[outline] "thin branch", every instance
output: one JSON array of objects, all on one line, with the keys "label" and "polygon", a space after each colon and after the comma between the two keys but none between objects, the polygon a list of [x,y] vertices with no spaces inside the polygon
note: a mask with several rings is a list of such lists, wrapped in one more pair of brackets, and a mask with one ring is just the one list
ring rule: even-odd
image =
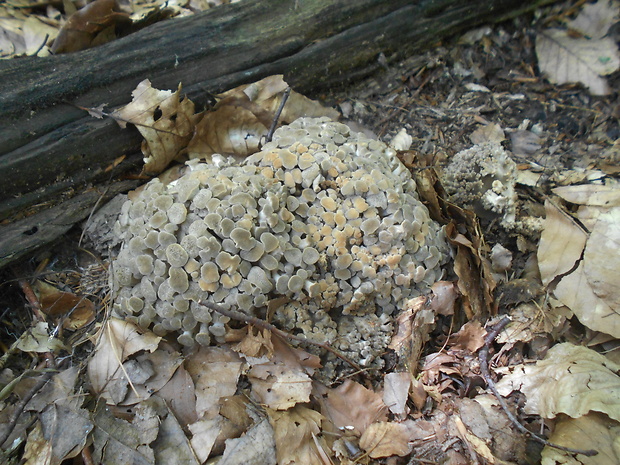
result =
[{"label": "thin branch", "polygon": [[231,310],[227,310],[215,304],[200,300],[199,304],[234,320],[243,322],[257,327],[262,329],[266,329],[274,333],[280,337],[319,347],[331,353],[359,371],[363,373],[364,369],[347,357],[326,344],[318,342],[308,338],[291,334],[281,330],[270,324],[258,318]]},{"label": "thin branch", "polygon": [[281,102],[279,107],[274,117],[272,124],[266,137],[266,142],[271,142],[274,133],[281,115],[281,114],[291,92],[291,88],[287,87],[283,94]]},{"label": "thin branch", "polygon": [[522,433],[543,445],[574,454],[581,454],[589,457],[597,455],[599,451],[593,450],[582,450],[565,447],[550,442],[525,428],[510,411],[504,399],[499,393],[491,376],[489,370],[488,361],[490,348],[495,339],[504,327],[511,321],[509,317],[505,317],[493,326],[488,328],[484,346],[479,353],[479,357],[481,373],[488,387],[493,393],[497,399],[501,407],[513,425]]}]

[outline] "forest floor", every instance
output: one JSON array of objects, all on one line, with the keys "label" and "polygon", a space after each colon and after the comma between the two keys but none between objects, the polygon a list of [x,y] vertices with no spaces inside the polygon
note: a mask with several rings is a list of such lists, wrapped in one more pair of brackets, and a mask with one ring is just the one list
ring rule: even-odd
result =
[{"label": "forest floor", "polygon": [[[80,246],[82,231],[78,227],[48,250],[3,271],[0,288],[2,359],[0,370],[0,428],[3,463],[55,464],[66,463],[202,463],[222,455],[220,463],[344,463],[427,464],[433,463],[620,464],[620,302],[618,246],[620,242],[620,127],[619,72],[605,77],[611,92],[597,96],[583,84],[552,85],[540,72],[540,31],[580,13],[563,4],[492,27],[483,27],[398,63],[385,64],[383,71],[353,85],[314,98],[342,113],[342,121],[382,141],[406,145],[398,155],[411,171],[434,218],[448,229],[455,260],[444,272],[449,304],[434,312],[424,329],[410,327],[407,338],[422,337],[414,366],[401,371],[386,363],[384,371],[323,386],[278,341],[270,346],[294,374],[296,381],[312,390],[307,402],[299,392],[281,394],[300,398],[288,408],[270,408],[230,343],[216,354],[188,355],[173,344],[110,319],[106,262]],[[121,377],[116,349],[101,342],[101,333],[121,345],[127,397],[115,402],[103,386]],[[164,367],[141,380],[125,370],[146,362]],[[224,386],[222,392],[194,376],[198,366]],[[470,171],[449,167],[468,148]],[[488,386],[495,381],[507,405],[502,407]],[[538,435],[573,451],[556,449],[535,439]],[[482,199],[494,192],[495,207]],[[496,332],[488,328],[510,316]],[[401,143],[403,128],[411,138]],[[595,449],[597,456],[577,453]],[[419,300],[418,310],[431,303]]]}]

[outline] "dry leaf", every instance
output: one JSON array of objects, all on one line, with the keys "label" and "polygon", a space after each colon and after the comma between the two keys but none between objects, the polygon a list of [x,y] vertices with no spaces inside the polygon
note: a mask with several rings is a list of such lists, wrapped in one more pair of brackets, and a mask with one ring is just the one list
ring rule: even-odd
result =
[{"label": "dry leaf", "polygon": [[593,3],[585,3],[578,16],[573,20],[569,22],[570,28],[577,31],[586,36],[592,39],[599,39],[605,36],[613,24],[619,20],[619,3],[615,0],[599,0]]},{"label": "dry leaf", "polygon": [[[620,251],[620,208],[614,208],[601,214],[591,232],[586,245],[583,258],[584,272],[593,293],[607,304],[615,313],[614,322],[620,317],[620,283],[618,279],[620,275],[620,254],[616,252]],[[615,331],[614,335],[620,338],[620,331]]]},{"label": "dry leaf", "polygon": [[480,322],[476,320],[465,323],[458,332],[450,336],[451,350],[466,350],[475,353],[484,345],[484,339],[486,335],[486,331]]},{"label": "dry leaf", "polygon": [[528,130],[517,130],[510,132],[511,150],[514,155],[521,156],[533,156],[541,147],[541,138],[536,134]]},{"label": "dry leaf", "polygon": [[[129,376],[132,386],[127,395],[120,404],[123,405],[131,405],[147,399],[153,394],[157,392],[168,383],[179,366],[183,363],[183,359],[179,353],[168,347],[162,347],[152,353],[141,354],[123,364],[126,374]],[[175,394],[180,397],[180,392]]]},{"label": "dry leaf", "polygon": [[127,15],[117,11],[118,6],[115,0],[97,0],[85,6],[71,15],[65,24],[60,30],[51,49],[54,54],[74,52],[86,49],[104,42],[98,36],[111,28],[111,39],[115,38],[113,32],[116,22],[122,19],[127,19]]},{"label": "dry leaf", "polygon": [[[616,278],[620,270],[620,261],[616,252],[620,243],[620,208],[614,205],[617,201],[617,194],[613,194],[607,189],[585,189],[580,186],[576,189],[564,188],[558,190],[563,196],[580,203],[588,203],[590,197],[595,205],[584,205],[579,208],[577,216],[583,225],[591,231],[589,235],[568,215],[549,202],[546,203],[547,218],[545,222],[538,253],[539,266],[543,283],[548,284],[554,280],[560,278],[554,290],[555,296],[565,305],[570,308],[583,324],[592,329],[604,332],[620,338],[620,289]],[[608,208],[596,206],[602,204],[613,205]]]},{"label": "dry leaf", "polygon": [[605,415],[593,412],[582,417],[576,418],[561,417],[555,424],[553,432],[549,438],[550,442],[566,447],[583,450],[594,449],[599,453],[592,457],[571,453],[548,447],[543,448],[541,465],[554,465],[558,464],[573,465],[617,465],[620,461],[620,423],[611,420]]},{"label": "dry leaf", "polygon": [[43,436],[40,424],[37,423],[28,436],[25,448],[23,455],[23,459],[29,464],[40,465],[38,464],[44,465],[51,464],[53,459],[52,452],[52,446]]},{"label": "dry leaf", "polygon": [[120,402],[125,398],[127,391],[127,380],[122,365],[131,355],[139,351],[147,351],[152,352],[156,350],[161,338],[150,332],[141,332],[138,327],[126,321],[111,317],[104,326],[103,330],[96,344],[93,357],[89,360],[88,373],[93,391],[111,403],[115,404]]},{"label": "dry leaf", "polygon": [[492,123],[485,125],[478,128],[470,135],[470,139],[473,144],[478,144],[491,143],[500,144],[505,140],[505,136],[504,132],[499,124],[495,123]]},{"label": "dry leaf", "polygon": [[169,411],[163,420],[160,421],[157,439],[149,445],[153,448],[156,464],[170,464],[199,465],[202,463],[197,460],[190,442],[173,414]]},{"label": "dry leaf", "polygon": [[406,404],[409,397],[409,389],[411,385],[411,381],[412,377],[410,373],[405,372],[389,373],[384,376],[384,384],[383,401],[392,413],[403,418],[409,412]]},{"label": "dry leaf", "polygon": [[275,437],[275,446],[277,454],[277,464],[282,465],[294,464],[299,465],[325,465],[315,443],[313,436],[320,433],[323,416],[317,412],[302,406],[298,406],[285,412],[268,411]]},{"label": "dry leaf", "polygon": [[547,200],[545,204],[546,216],[538,250],[538,264],[541,275],[542,283],[546,286],[558,276],[566,273],[572,269],[580,258],[588,236],[575,222],[571,217]]},{"label": "dry leaf", "polygon": [[65,406],[51,403],[40,415],[43,437],[50,443],[52,459],[49,463],[54,464],[59,464],[65,460],[75,457],[81,453],[89,437],[89,434],[94,426],[90,419],[90,412],[85,409],[75,409]]},{"label": "dry leaf", "polygon": [[226,448],[222,457],[217,463],[220,465],[277,465],[275,464],[285,465],[285,462],[280,461],[276,462],[276,445],[274,439],[274,432],[270,423],[267,419],[263,419],[248,430],[246,434],[239,438],[231,439],[226,439]]},{"label": "dry leaf", "polygon": [[406,425],[397,423],[387,422],[378,422],[370,425],[365,431],[360,440],[360,447],[368,452],[368,455],[372,458],[388,457],[393,455],[404,456],[410,453],[413,446],[409,443],[411,435]]},{"label": "dry leaf", "polygon": [[572,185],[554,188],[552,192],[561,197],[566,201],[580,205],[585,205],[605,207],[609,207],[620,206],[620,189],[618,185],[612,185],[608,186],[589,184]]},{"label": "dry leaf", "polygon": [[382,396],[347,378],[343,384],[336,388],[330,389],[315,383],[316,396],[321,402],[321,410],[324,416],[330,420],[337,427],[353,427],[358,434],[362,434],[371,423],[387,420],[387,408],[383,401]]},{"label": "dry leaf", "polygon": [[140,83],[132,93],[133,99],[131,103],[111,113],[110,116],[116,119],[121,127],[125,127],[127,123],[134,124],[145,139],[142,144],[142,149],[145,164],[144,171],[151,174],[157,174],[163,171],[179,154],[187,145],[193,134],[194,128],[201,114],[194,114],[194,104],[188,98],[180,99],[181,87],[180,83],[176,92],[158,90],[151,87],[151,82],[147,79]]},{"label": "dry leaf", "polygon": [[149,446],[157,437],[159,420],[153,408],[147,404],[136,409],[136,413],[130,422],[114,417],[112,413],[104,404],[100,403],[94,415],[95,428],[93,435],[93,460],[104,465],[130,464],[143,465],[155,464],[153,449]]},{"label": "dry leaf", "polygon": [[42,312],[54,318],[62,318],[62,324],[64,328],[72,330],[78,329],[94,321],[95,315],[95,308],[94,303],[84,296],[78,296],[69,292],[63,292],[56,288],[38,279],[33,286],[38,294]]},{"label": "dry leaf", "polygon": [[[242,159],[259,150],[260,145],[273,121],[285,90],[288,86],[281,75],[274,75],[248,85],[243,85],[217,96],[220,100],[211,112],[206,113],[203,119],[196,126],[195,134],[188,146],[187,151],[190,158],[201,158],[209,160],[212,154],[218,153]],[[339,114],[335,110],[324,107],[318,103],[292,91],[280,116],[280,124],[288,124],[302,116],[309,117],[327,116],[334,120],[339,119]]]},{"label": "dry leaf", "polygon": [[279,338],[273,338],[274,355],[268,363],[254,364],[248,373],[252,387],[252,392],[262,403],[275,410],[286,410],[301,402],[302,403],[308,402],[312,387],[312,382],[309,376],[314,370],[304,365],[309,359],[311,364],[316,363],[316,357],[297,349],[292,348]]},{"label": "dry leaf", "polygon": [[598,39],[576,38],[570,36],[568,31],[559,29],[548,29],[539,33],[536,39],[536,51],[541,72],[546,74],[550,82],[560,85],[569,82],[580,82],[586,86],[593,95],[608,95],[611,91],[604,76],[612,73],[620,67],[620,57],[614,40],[610,38]]},{"label": "dry leaf", "polygon": [[561,343],[551,348],[544,359],[539,361],[534,365],[524,364],[509,368],[511,373],[503,377],[497,385],[499,392],[505,397],[515,390],[526,394],[527,400],[525,407],[525,413],[540,415],[544,418],[552,418],[561,413],[574,417],[580,417],[591,411],[601,412],[616,420],[620,420],[620,366],[612,362],[602,355],[590,349],[568,343]]},{"label": "dry leaf", "polygon": [[66,348],[63,342],[52,335],[50,333],[47,322],[38,322],[35,326],[30,328],[22,334],[16,345],[16,348],[24,352],[37,352],[39,353],[50,352],[54,353],[64,349],[70,351],[70,350]]},{"label": "dry leaf", "polygon": [[195,384],[196,402],[196,409],[198,417],[213,418],[219,411],[220,398],[234,395],[237,388],[237,382],[242,370],[244,363],[234,351],[227,346],[219,347],[202,347],[196,352],[187,357],[185,365]]},{"label": "dry leaf", "polygon": [[485,460],[485,463],[491,464],[502,463],[496,459],[486,443],[484,441],[468,431],[460,417],[457,415],[452,418],[452,420],[456,426],[460,436],[463,441],[466,441],[469,447]]},{"label": "dry leaf", "polygon": [[186,369],[181,364],[172,377],[158,392],[158,396],[165,400],[170,409],[173,411],[180,424],[184,427],[191,423],[195,423],[197,419],[196,406],[196,399],[194,383]]},{"label": "dry leaf", "polygon": [[188,427],[192,435],[191,441],[190,442],[196,456],[202,464],[208,459],[216,440],[220,434],[222,427],[222,417],[218,416],[212,419],[201,419],[189,425]]}]

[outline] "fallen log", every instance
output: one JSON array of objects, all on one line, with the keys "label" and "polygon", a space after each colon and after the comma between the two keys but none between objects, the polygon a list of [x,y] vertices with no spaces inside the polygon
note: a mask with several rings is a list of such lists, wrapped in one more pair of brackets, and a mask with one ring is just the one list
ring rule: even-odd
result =
[{"label": "fallen log", "polygon": [[138,153],[141,138],[136,130],[121,130],[112,119],[97,120],[76,107],[96,107],[105,103],[109,109],[128,103],[137,84],[147,77],[159,89],[175,89],[181,81],[187,95],[200,106],[206,104],[212,94],[274,74],[283,74],[288,83],[298,91],[306,93],[341,85],[369,74],[381,66],[377,57],[382,53],[389,63],[425,49],[440,40],[485,22],[496,22],[522,13],[553,0],[417,0],[247,0],[222,6],[190,17],[165,21],[99,47],[71,54],[39,58],[34,57],[0,61],[0,202],[0,267],[57,237],[70,225],[88,216],[97,199],[87,196],[79,203],[81,212],[63,219],[63,229],[48,227],[57,212],[51,208],[96,186],[104,186],[136,166],[134,156],[114,167],[113,162],[119,156]]}]

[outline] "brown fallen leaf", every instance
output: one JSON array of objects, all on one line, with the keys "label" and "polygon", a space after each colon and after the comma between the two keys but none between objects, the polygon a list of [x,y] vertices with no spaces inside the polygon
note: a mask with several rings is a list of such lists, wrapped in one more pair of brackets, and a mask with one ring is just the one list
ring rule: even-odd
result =
[{"label": "brown fallen leaf", "polygon": [[377,421],[387,421],[387,408],[383,401],[382,396],[347,378],[343,384],[336,388],[330,389],[315,382],[315,397],[320,401],[322,414],[327,418],[337,427],[353,427],[357,435],[361,435],[369,425]]},{"label": "brown fallen leaf", "polygon": [[220,408],[220,398],[234,395],[237,389],[237,382],[245,363],[229,346],[220,347],[202,347],[197,351],[188,356],[185,363],[185,367],[194,381],[196,397],[196,409],[198,417],[212,418],[217,415]]},{"label": "brown fallen leaf", "polygon": [[152,352],[156,350],[161,338],[150,332],[141,332],[138,327],[128,322],[115,318],[110,318],[106,323],[96,343],[93,357],[90,359],[87,370],[93,391],[111,403],[116,404],[122,402],[126,397],[129,382],[122,364],[133,354],[139,351],[147,351]]},{"label": "brown fallen leaf", "polygon": [[367,451],[369,456],[373,458],[389,457],[394,455],[403,456],[409,454],[412,450],[412,445],[409,443],[411,435],[406,425],[398,423],[388,422],[378,422],[370,425],[366,430],[362,436],[359,443],[361,448]]},{"label": "brown fallen leaf", "polygon": [[606,415],[590,411],[587,415],[577,418],[561,416],[555,424],[554,430],[548,440],[552,443],[575,449],[594,449],[599,453],[592,457],[571,453],[548,447],[544,448],[542,452],[542,464],[554,464],[559,463],[569,465],[615,465],[620,463],[620,448],[618,444],[620,436],[620,423],[609,419]]},{"label": "brown fallen leaf", "polygon": [[68,53],[86,49],[106,42],[114,38],[114,27],[118,21],[129,21],[127,14],[118,11],[118,6],[115,0],[97,0],[85,6],[71,15],[65,24],[60,30],[51,48],[52,53],[58,54],[63,53]]},{"label": "brown fallen leaf", "polygon": [[94,303],[84,296],[79,296],[69,292],[64,292],[51,285],[37,279],[34,285],[35,290],[38,294],[42,312],[55,319],[61,319],[63,327],[70,330],[76,330],[94,321],[95,315],[95,307]]},{"label": "brown fallen leaf", "polygon": [[409,372],[392,372],[394,373],[389,373],[384,376],[384,385],[383,400],[385,404],[393,414],[402,419],[403,419],[409,411],[406,404],[409,398],[409,389],[411,385],[412,377]]},{"label": "brown fallen leaf", "polygon": [[140,83],[132,93],[133,98],[132,102],[125,106],[112,112],[110,116],[116,119],[120,126],[124,128],[127,123],[134,124],[145,139],[141,145],[145,163],[144,172],[151,174],[157,174],[161,172],[180,154],[192,137],[196,123],[202,117],[201,113],[195,115],[194,104],[188,98],[180,99],[181,84],[175,92],[154,89],[151,85],[150,81],[146,79]]},{"label": "brown fallen leaf", "polygon": [[314,437],[320,433],[323,416],[319,413],[306,407],[297,405],[292,409],[284,412],[268,410],[269,419],[274,431],[277,464],[324,465],[322,455],[317,448]]},{"label": "brown fallen leaf", "polygon": [[[190,158],[201,158],[209,160],[212,154],[217,153],[242,159],[251,154],[257,152],[274,119],[284,93],[288,85],[283,79],[283,75],[274,75],[248,85],[240,86],[217,96],[220,99],[212,111],[205,114],[204,118],[196,126],[195,134],[186,149]],[[302,116],[309,117],[327,116],[334,120],[339,119],[339,113],[331,108],[326,108],[302,95],[292,91],[280,116],[279,124],[288,124]]]},{"label": "brown fallen leaf", "polygon": [[275,410],[286,410],[299,403],[309,402],[312,389],[312,381],[310,377],[316,367],[320,365],[317,358],[299,349],[292,348],[278,337],[273,337],[273,357],[268,362],[253,365],[249,371],[248,376],[252,385],[252,392],[262,403]]}]

